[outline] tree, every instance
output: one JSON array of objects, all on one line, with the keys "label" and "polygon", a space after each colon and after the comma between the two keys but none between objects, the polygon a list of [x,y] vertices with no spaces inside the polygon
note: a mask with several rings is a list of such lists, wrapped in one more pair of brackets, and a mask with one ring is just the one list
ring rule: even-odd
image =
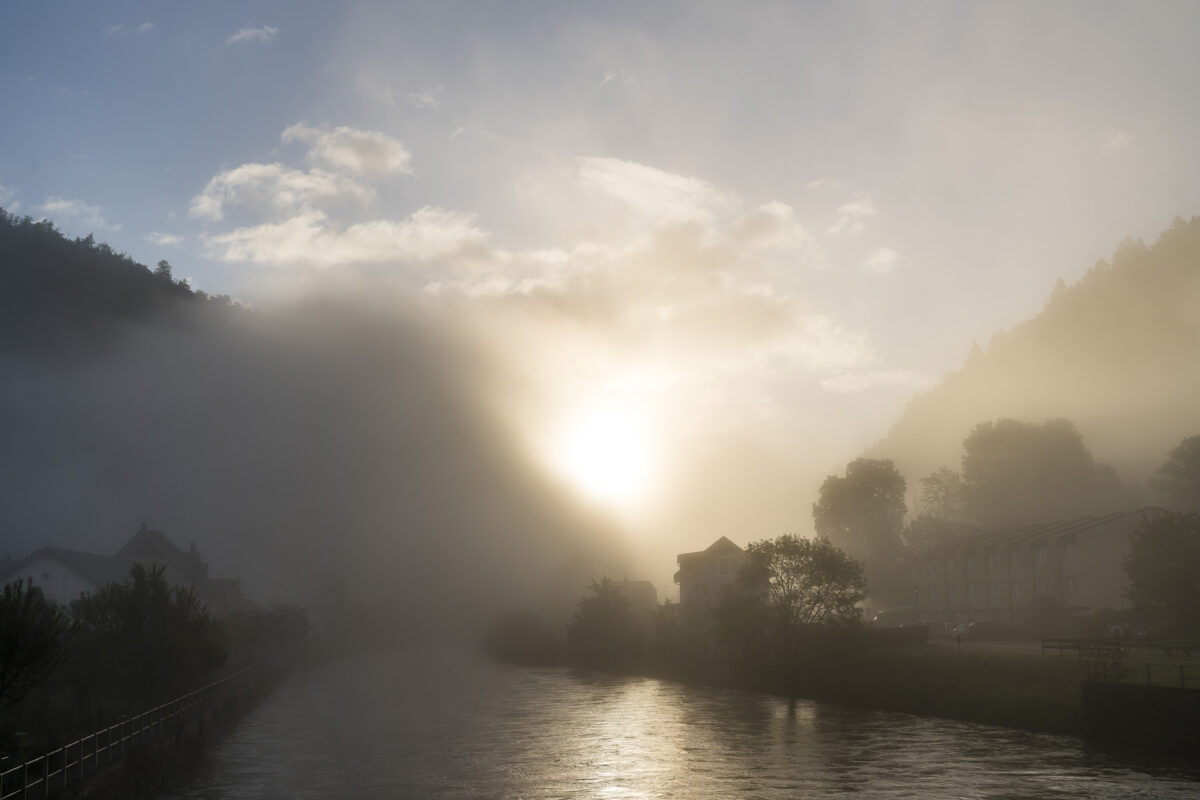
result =
[{"label": "tree", "polygon": [[987,527],[1003,528],[1112,510],[1124,502],[1125,493],[1111,468],[1096,464],[1075,427],[1063,418],[1037,424],[1002,419],[977,425],[963,443],[962,473],[966,514],[971,521]]},{"label": "tree", "polygon": [[872,597],[882,603],[893,604],[903,602],[909,592],[904,566],[901,562],[903,547],[902,535],[907,511],[905,500],[906,482],[890,460],[874,460],[865,458],[849,463],[845,477],[829,476],[821,486],[819,500],[813,506],[814,527],[818,534],[829,539],[865,564]]},{"label": "tree", "polygon": [[922,513],[946,520],[957,518],[962,512],[964,488],[962,474],[942,465],[936,472],[921,479],[922,488],[920,500]]},{"label": "tree", "polygon": [[605,576],[599,583],[593,580],[590,587],[591,595],[581,599],[573,621],[567,629],[568,646],[575,655],[586,664],[605,667],[620,666],[639,653],[642,646],[642,637],[627,599],[614,582]]},{"label": "tree", "polygon": [[165,259],[158,262],[153,273],[155,277],[168,282],[173,282],[172,267],[170,263]]},{"label": "tree", "polygon": [[131,699],[158,694],[172,682],[182,681],[224,663],[227,652],[221,628],[200,602],[193,590],[169,585],[164,576],[164,567],[135,564],[124,583],[111,583],[92,593],[84,593],[72,605],[72,613],[78,625],[82,649],[87,654],[89,665],[105,679],[127,690]]},{"label": "tree", "polygon": [[0,594],[0,707],[16,702],[38,685],[64,658],[71,631],[69,617],[57,605],[47,602],[41,590],[27,579],[6,584]]},{"label": "tree", "polygon": [[901,547],[901,533],[907,511],[905,500],[906,483],[891,461],[860,458],[848,465],[845,477],[828,476],[821,486],[818,502],[813,505],[814,526],[819,535],[839,544],[854,556],[865,559],[868,563],[893,559],[899,554]]},{"label": "tree", "polygon": [[1123,565],[1130,582],[1126,595],[1142,613],[1178,632],[1193,635],[1200,634],[1200,514],[1156,510],[1147,514],[1141,526],[1131,537],[1129,550],[1123,560]]},{"label": "tree", "polygon": [[1200,512],[1200,434],[1184,439],[1170,451],[1167,462],[1160,468],[1158,477],[1152,482],[1162,497],[1164,505],[1179,511]]},{"label": "tree", "polygon": [[790,534],[773,539],[750,543],[746,549],[747,558],[731,590],[723,597],[716,610],[718,636],[728,646],[743,653],[766,646],[775,651],[785,663],[791,663],[799,656],[801,640],[816,628],[857,624],[862,616],[858,605],[866,596],[863,566],[825,538],[805,539]]}]

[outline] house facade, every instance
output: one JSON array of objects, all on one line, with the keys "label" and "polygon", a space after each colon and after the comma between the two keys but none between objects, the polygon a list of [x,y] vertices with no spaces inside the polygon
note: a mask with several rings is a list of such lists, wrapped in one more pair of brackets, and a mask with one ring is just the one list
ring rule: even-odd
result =
[{"label": "house facade", "polygon": [[679,585],[681,617],[685,624],[698,624],[710,620],[712,611],[721,598],[722,589],[733,583],[746,558],[745,551],[723,535],[703,551],[679,554],[676,559],[679,568],[674,577],[675,583]]},{"label": "house facade", "polygon": [[913,592],[919,616],[935,624],[991,620],[1018,627],[1030,627],[1036,598],[1051,598],[1073,615],[1083,615],[1104,608],[1122,609],[1131,607],[1124,593],[1129,584],[1121,563],[1133,532],[1140,527],[1147,509],[977,534],[926,551],[916,558],[912,569]]},{"label": "house facade", "polygon": [[41,548],[22,560],[9,564],[0,575],[0,585],[14,581],[28,579],[41,590],[46,599],[67,606],[85,592],[93,592],[109,583],[125,581],[135,563],[148,567],[161,567],[167,584],[192,589],[214,616],[223,617],[235,612],[258,609],[258,605],[242,596],[239,579],[210,579],[208,564],[202,560],[193,542],[188,551],[179,550],[161,531],[147,528],[144,523],[135,535],[114,555],[108,556],[52,547]]}]

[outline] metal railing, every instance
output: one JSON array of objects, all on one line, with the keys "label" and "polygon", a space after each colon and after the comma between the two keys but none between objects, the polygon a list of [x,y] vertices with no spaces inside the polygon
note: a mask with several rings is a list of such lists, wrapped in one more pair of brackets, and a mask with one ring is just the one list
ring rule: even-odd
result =
[{"label": "metal railing", "polygon": [[1144,684],[1150,686],[1160,686],[1176,688],[1200,688],[1200,663],[1115,662],[1104,660],[1087,659],[1083,661],[1085,679],[1091,681]]},{"label": "metal railing", "polygon": [[251,666],[201,688],[154,707],[43,754],[0,772],[0,800],[7,800],[50,797],[51,791],[59,791],[93,774],[101,767],[117,762],[126,755],[153,741],[175,735],[182,730],[183,723],[223,703],[257,666]]},{"label": "metal railing", "polygon": [[1098,649],[1108,650],[1113,649],[1129,653],[1142,654],[1142,653],[1189,656],[1200,653],[1200,642],[1180,639],[1157,639],[1138,637],[1124,637],[1120,638],[1042,638],[1041,643],[1042,654],[1057,651],[1059,655],[1071,651],[1083,652]]}]

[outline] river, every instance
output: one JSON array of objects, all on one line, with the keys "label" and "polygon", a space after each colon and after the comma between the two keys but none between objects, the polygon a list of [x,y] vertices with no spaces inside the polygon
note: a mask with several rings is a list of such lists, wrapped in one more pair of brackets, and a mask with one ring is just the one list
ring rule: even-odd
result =
[{"label": "river", "polygon": [[639,678],[501,665],[473,655],[429,647],[397,654],[340,660],[294,675],[203,755],[199,763],[164,797],[170,800],[322,798],[813,798],[855,796],[873,798],[963,798],[1200,797],[1200,769],[1141,765],[1088,749],[1080,740],[964,723]]}]

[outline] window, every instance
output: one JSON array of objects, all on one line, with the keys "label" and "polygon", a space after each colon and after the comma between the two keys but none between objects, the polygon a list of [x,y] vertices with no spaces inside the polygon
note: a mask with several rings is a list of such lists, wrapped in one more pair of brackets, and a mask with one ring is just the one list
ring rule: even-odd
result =
[{"label": "window", "polygon": [[1074,542],[1064,542],[1061,546],[1061,559],[1064,566],[1073,565],[1075,561],[1075,547]]},{"label": "window", "polygon": [[1048,548],[1045,544],[1041,544],[1036,548],[1035,555],[1037,566],[1042,567],[1046,566],[1048,563]]},{"label": "window", "polygon": [[995,556],[994,552],[989,551],[986,555],[986,569],[990,572],[995,570]]},{"label": "window", "polygon": [[988,583],[990,601],[994,603],[999,601],[1000,597],[1000,582],[992,581]]},{"label": "window", "polygon": [[973,603],[976,599],[976,585],[972,582],[967,585],[968,600]]},{"label": "window", "polygon": [[1036,594],[1040,596],[1044,596],[1048,595],[1050,591],[1049,584],[1049,579],[1046,577],[1038,577],[1036,580]]},{"label": "window", "polygon": [[928,588],[928,594],[930,602],[937,602],[937,587],[934,585],[930,585]]},{"label": "window", "polygon": [[967,570],[972,573],[975,569],[975,558],[973,554],[967,554]]},{"label": "window", "polygon": [[1075,576],[1063,576],[1063,589],[1065,595],[1072,596],[1076,594],[1076,580]]},{"label": "window", "polygon": [[935,574],[935,565],[933,561],[928,562],[928,574],[930,578],[933,578]]},{"label": "window", "polygon": [[951,604],[955,601],[956,597],[956,585],[951,583],[948,587],[948,600]]},{"label": "window", "polygon": [[1019,580],[1014,580],[1012,583],[1012,595],[1014,599],[1020,599],[1024,597],[1024,590],[1023,581]]},{"label": "window", "polygon": [[1009,567],[1010,571],[1016,571],[1019,567],[1019,552],[1016,548],[1009,550]]}]

